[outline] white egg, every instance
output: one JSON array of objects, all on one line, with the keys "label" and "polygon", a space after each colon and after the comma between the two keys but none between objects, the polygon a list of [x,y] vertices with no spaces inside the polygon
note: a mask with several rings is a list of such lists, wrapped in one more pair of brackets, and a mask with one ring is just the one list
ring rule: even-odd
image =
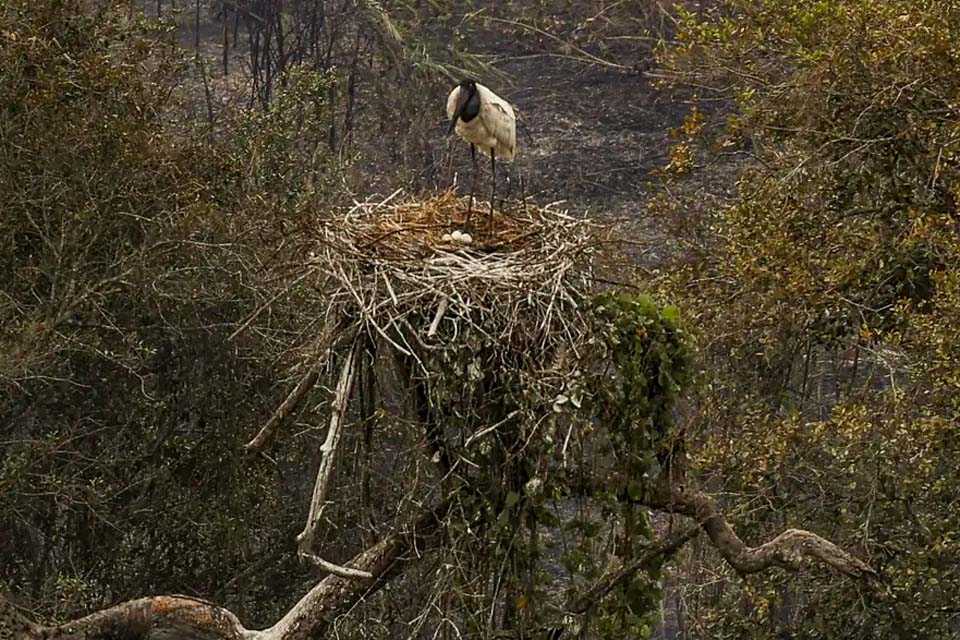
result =
[{"label": "white egg", "polygon": [[457,230],[455,230],[452,234],[452,240],[457,241],[462,241],[462,237],[463,235],[461,231]]},{"label": "white egg", "polygon": [[461,236],[461,242],[465,244],[469,244],[472,243],[472,236],[468,233],[463,233]]},{"label": "white egg", "polygon": [[453,238],[452,238],[451,234],[447,233],[442,236],[442,242],[446,243],[450,243],[451,242]]}]

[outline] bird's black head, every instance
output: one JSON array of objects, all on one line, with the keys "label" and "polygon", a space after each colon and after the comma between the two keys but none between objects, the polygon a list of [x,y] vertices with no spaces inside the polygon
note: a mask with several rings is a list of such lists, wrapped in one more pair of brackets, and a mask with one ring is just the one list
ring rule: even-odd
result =
[{"label": "bird's black head", "polygon": [[476,81],[471,79],[463,79],[458,84],[459,91],[457,97],[456,107],[449,126],[448,135],[454,131],[458,120],[469,122],[479,114],[480,101]]}]

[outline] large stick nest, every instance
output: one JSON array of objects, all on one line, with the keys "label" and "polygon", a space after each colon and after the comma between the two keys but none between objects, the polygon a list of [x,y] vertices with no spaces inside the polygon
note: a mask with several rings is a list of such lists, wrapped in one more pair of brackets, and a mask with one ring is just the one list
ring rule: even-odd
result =
[{"label": "large stick nest", "polygon": [[540,389],[541,401],[559,395],[575,376],[584,350],[592,340],[589,301],[594,289],[594,267],[605,241],[605,228],[552,206],[511,203],[507,211],[497,211],[490,231],[486,203],[480,202],[473,210],[472,244],[452,242],[447,235],[463,229],[469,201],[449,192],[421,200],[388,200],[360,203],[322,226],[312,265],[320,274],[333,317],[351,334],[359,330],[416,363],[424,376],[433,380],[431,395],[442,385],[465,402],[474,387],[489,395],[492,384],[515,384],[523,378]]},{"label": "large stick nest", "polygon": [[[332,301],[343,317],[364,324],[383,336],[399,329],[416,343],[442,335],[456,337],[458,325],[468,324],[485,331],[537,333],[543,335],[558,322],[567,324],[558,316],[574,314],[592,287],[594,259],[603,243],[604,228],[585,219],[570,215],[554,206],[538,207],[513,202],[508,212],[496,211],[491,232],[485,202],[474,208],[470,245],[449,239],[451,232],[466,231],[467,200],[449,192],[423,200],[363,202],[323,225],[312,265],[322,273]],[[430,320],[426,326],[411,324],[412,317]],[[492,320],[490,326],[477,325]]]}]

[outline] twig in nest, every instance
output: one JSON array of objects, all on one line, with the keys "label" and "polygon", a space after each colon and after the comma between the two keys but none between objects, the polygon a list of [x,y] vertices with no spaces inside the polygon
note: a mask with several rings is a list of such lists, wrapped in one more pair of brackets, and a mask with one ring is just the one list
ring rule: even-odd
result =
[{"label": "twig in nest", "polygon": [[364,244],[360,245],[359,249],[367,249],[390,236],[401,233],[414,230],[445,229],[451,225],[443,224],[436,224],[434,225],[412,225],[391,230]]},{"label": "twig in nest", "polygon": [[427,337],[433,337],[436,333],[443,316],[447,309],[448,305],[448,298],[442,298],[439,304],[436,313],[427,333]]}]

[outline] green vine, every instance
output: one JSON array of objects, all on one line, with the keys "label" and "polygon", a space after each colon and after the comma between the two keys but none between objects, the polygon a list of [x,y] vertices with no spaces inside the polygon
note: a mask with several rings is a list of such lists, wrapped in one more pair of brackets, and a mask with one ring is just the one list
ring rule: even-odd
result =
[{"label": "green vine", "polygon": [[[690,353],[677,306],[659,306],[649,295],[632,295],[620,292],[604,292],[594,299],[596,317],[602,322],[600,329],[605,342],[608,367],[596,380],[595,398],[598,404],[598,415],[606,426],[623,477],[628,479],[616,499],[622,525],[618,538],[618,553],[626,562],[642,553],[642,544],[653,536],[647,514],[634,502],[642,496],[644,483],[663,474],[678,449],[682,452],[682,439],[672,432],[672,411],[681,389],[690,380]],[[663,595],[659,566],[650,571],[636,575],[598,606],[597,628],[601,637],[649,638],[656,618],[657,606]]]},{"label": "green vine", "polygon": [[681,388],[690,380],[690,354],[685,333],[681,325],[678,307],[668,305],[659,307],[649,295],[634,295],[616,292],[605,292],[595,299],[597,315],[606,323],[605,339],[613,370],[604,380],[597,396],[604,399],[602,414],[617,444],[625,445],[631,459],[626,470],[630,477],[655,477],[667,461],[676,443],[672,431],[672,411]]}]

